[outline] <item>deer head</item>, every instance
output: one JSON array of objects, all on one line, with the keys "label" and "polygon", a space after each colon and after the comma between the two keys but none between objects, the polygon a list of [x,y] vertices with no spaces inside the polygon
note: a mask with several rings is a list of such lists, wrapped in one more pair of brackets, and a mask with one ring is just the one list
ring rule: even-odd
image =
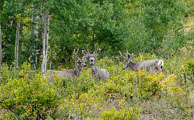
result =
[{"label": "deer head", "polygon": [[134,64],[132,63],[133,57],[133,56],[128,53],[128,50],[125,54],[124,52],[124,57],[120,51],[119,52],[121,57],[124,58],[125,62],[125,66],[124,64],[123,70],[124,70],[128,67],[130,66],[128,65]]},{"label": "deer head", "polygon": [[81,60],[79,57],[77,57],[76,62],[79,67],[86,67],[86,62],[85,64],[86,60],[84,55]]},{"label": "deer head", "polygon": [[95,60],[96,56],[98,56],[101,51],[100,47],[95,53],[94,51],[91,55],[89,51],[83,50],[82,51],[82,52],[86,58],[86,60],[89,60],[91,65],[95,64]]},{"label": "deer head", "polygon": [[86,62],[85,64],[86,60],[85,56],[83,56],[81,60],[78,56],[79,49],[78,48],[76,52],[75,48],[73,52],[73,56],[75,60],[75,62],[76,62],[78,67],[86,67]]}]

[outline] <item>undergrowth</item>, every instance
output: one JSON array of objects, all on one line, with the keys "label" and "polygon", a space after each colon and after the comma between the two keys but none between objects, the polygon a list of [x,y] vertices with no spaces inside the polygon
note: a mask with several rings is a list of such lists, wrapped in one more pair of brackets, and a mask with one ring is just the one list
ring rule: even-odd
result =
[{"label": "undergrowth", "polygon": [[[55,77],[54,81],[50,83],[49,76],[44,77],[41,73],[32,70],[30,64],[24,63],[19,69],[17,74],[13,75],[13,68],[6,65],[3,65],[1,73],[0,92],[0,118],[5,119],[83,119],[110,120],[115,119],[124,120],[151,119],[193,119],[193,113],[193,82],[194,60],[191,58],[184,58],[185,61],[174,58],[170,60],[165,60],[164,73],[147,73],[143,71],[134,72],[129,69],[125,70],[122,70],[123,62],[116,62],[111,59],[105,58],[98,61],[97,66],[100,68],[104,68],[108,70],[110,74],[111,74],[107,80],[99,80],[91,78],[91,71],[90,67],[84,68],[80,77],[73,79]],[[155,56],[145,55],[141,55],[134,60],[139,61],[147,59],[155,58]]]}]

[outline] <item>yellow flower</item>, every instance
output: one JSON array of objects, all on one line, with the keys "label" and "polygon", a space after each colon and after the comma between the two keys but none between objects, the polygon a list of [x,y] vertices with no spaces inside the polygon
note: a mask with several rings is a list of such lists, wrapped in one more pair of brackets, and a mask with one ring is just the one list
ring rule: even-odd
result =
[{"label": "yellow flower", "polygon": [[171,80],[176,77],[174,76],[176,75],[172,74],[168,76],[168,79]]},{"label": "yellow flower", "polygon": [[21,69],[19,73],[20,76],[24,75],[23,69]]},{"label": "yellow flower", "polygon": [[22,14],[16,14],[16,18],[19,18],[21,15]]},{"label": "yellow flower", "polygon": [[160,78],[161,78],[165,75],[161,72],[160,73],[158,76]]},{"label": "yellow flower", "polygon": [[15,95],[17,92],[17,90],[14,90]]},{"label": "yellow flower", "polygon": [[145,75],[145,71],[141,70],[139,70],[138,73],[139,76],[141,76]]},{"label": "yellow flower", "polygon": [[71,99],[71,104],[74,105],[74,101],[75,100]]},{"label": "yellow flower", "polygon": [[119,106],[123,105],[123,100],[121,100],[118,105]]}]

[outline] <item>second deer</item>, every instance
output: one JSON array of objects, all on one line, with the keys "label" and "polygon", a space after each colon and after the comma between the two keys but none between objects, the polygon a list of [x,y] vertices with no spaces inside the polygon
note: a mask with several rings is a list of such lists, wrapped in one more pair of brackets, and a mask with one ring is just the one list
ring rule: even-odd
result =
[{"label": "second deer", "polygon": [[92,71],[92,78],[101,79],[107,79],[107,78],[109,74],[109,72],[105,69],[101,69],[96,66],[96,61],[95,63],[96,56],[98,56],[101,51],[101,49],[98,49],[97,51],[92,54],[89,53],[91,52],[84,50],[82,50],[82,52],[86,58],[86,59],[90,61],[90,63]]},{"label": "second deer", "polygon": [[127,52],[124,57],[120,51],[119,50],[121,57],[123,57],[125,60],[125,64],[123,68],[124,71],[127,67],[128,67],[132,69],[134,71],[138,71],[139,69],[149,71],[155,71],[162,72],[164,67],[164,65],[163,60],[159,59],[148,60],[139,62],[137,63],[133,63],[133,56],[131,55]]},{"label": "second deer", "polygon": [[86,63],[85,65],[86,60],[84,56],[83,56],[81,60],[77,55],[79,50],[78,49],[76,53],[74,49],[74,53],[73,53],[76,60],[76,66],[74,70],[70,70],[60,71],[56,71],[54,70],[50,71],[51,81],[53,81],[55,73],[58,77],[75,78],[78,77],[81,75],[82,68],[87,66],[86,65]]}]

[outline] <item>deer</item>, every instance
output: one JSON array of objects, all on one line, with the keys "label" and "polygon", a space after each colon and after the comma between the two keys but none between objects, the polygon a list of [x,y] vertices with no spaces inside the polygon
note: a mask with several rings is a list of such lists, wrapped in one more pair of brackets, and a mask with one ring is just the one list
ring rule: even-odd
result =
[{"label": "deer", "polygon": [[95,60],[96,60],[96,56],[98,56],[101,51],[100,47],[96,52],[93,52],[93,54],[90,54],[90,52],[85,50],[82,50],[83,55],[87,58],[85,59],[90,61],[90,63],[92,71],[92,78],[101,79],[102,79],[106,80],[108,76],[109,75],[110,75],[108,71],[105,69],[101,69],[97,67]]},{"label": "deer", "polygon": [[159,59],[155,59],[142,61],[137,63],[133,63],[133,56],[128,53],[129,52],[125,53],[125,57],[126,56],[125,58],[119,50],[119,52],[121,57],[125,59],[125,64],[123,68],[124,71],[127,67],[128,67],[132,69],[132,70],[137,72],[139,70],[154,71],[163,72],[164,64],[163,60]]},{"label": "deer", "polygon": [[86,67],[86,62],[85,64],[86,60],[84,55],[81,60],[77,55],[77,54],[79,50],[78,49],[76,53],[74,49],[74,53],[72,54],[75,54],[76,66],[74,70],[69,70],[61,71],[51,70],[50,73],[51,78],[50,78],[52,82],[54,78],[54,76],[56,73],[58,77],[73,78],[80,77],[81,73],[83,67]]}]

